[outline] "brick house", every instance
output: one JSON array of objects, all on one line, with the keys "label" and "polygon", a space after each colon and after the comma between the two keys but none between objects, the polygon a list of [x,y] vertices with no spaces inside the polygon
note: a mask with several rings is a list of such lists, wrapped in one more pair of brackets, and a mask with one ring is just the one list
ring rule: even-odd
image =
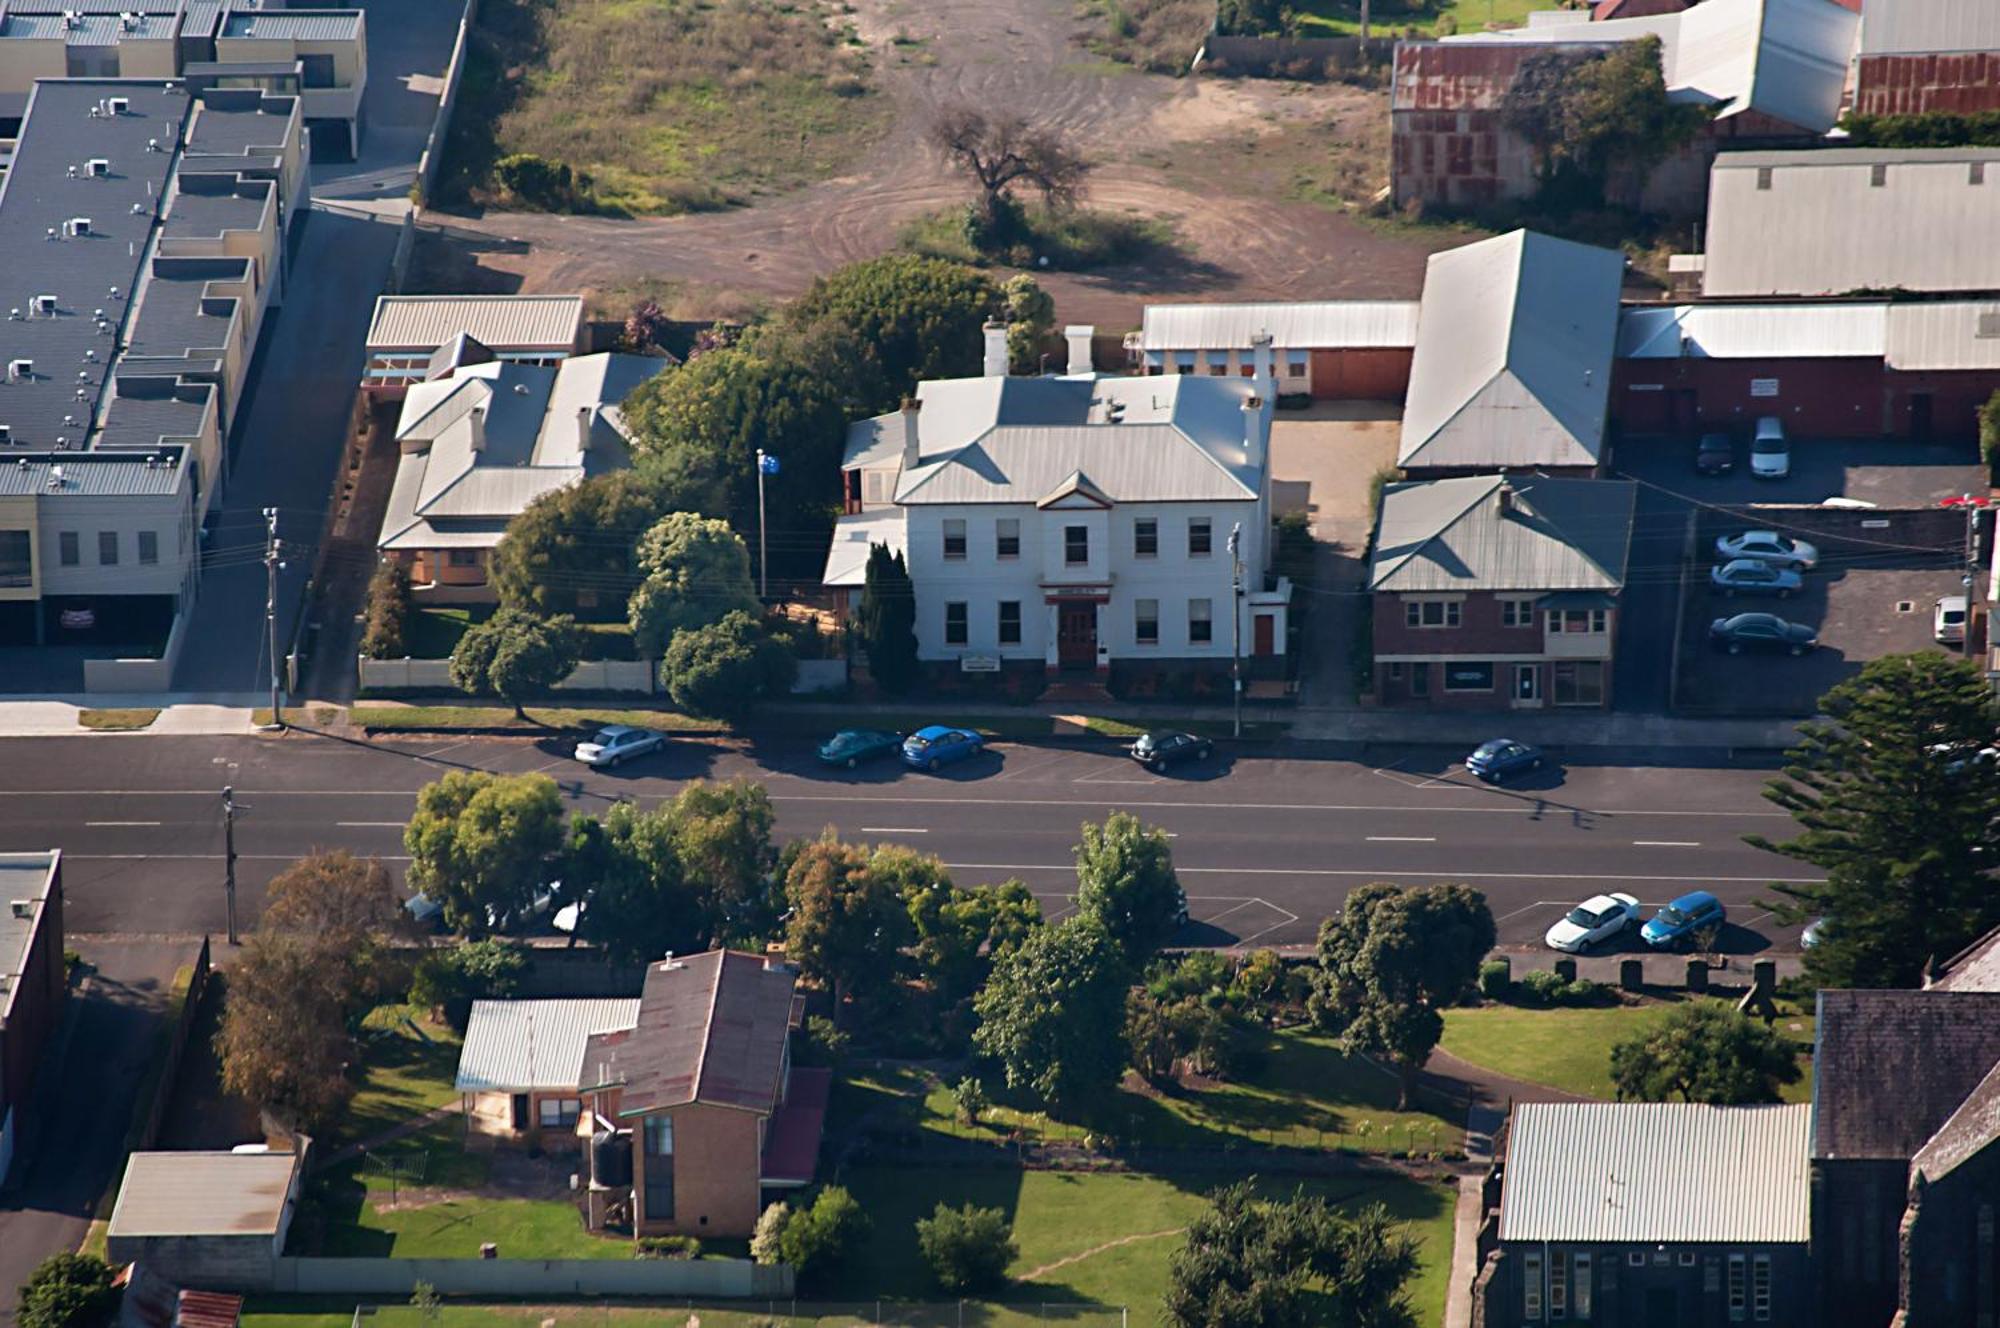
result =
[{"label": "brick house", "polygon": [[831,1071],[793,1066],[789,1037],[802,1009],[794,971],[778,958],[716,950],[649,964],[633,1027],[588,1037],[580,1089],[592,1128],[587,1219],[593,1228],[628,1224],[637,1235],[678,1234],[726,1238],[749,1237],[766,1202],[812,1180],[830,1085]]},{"label": "brick house", "polygon": [[9,1170],[22,1145],[25,1112],[44,1053],[62,1018],[67,989],[64,955],[63,901],[59,851],[0,855],[0,1189],[4,1187]]},{"label": "brick house", "polygon": [[1375,694],[1384,705],[1466,710],[1538,709],[1544,706],[1606,707],[1612,695],[1614,646],[1631,537],[1637,486],[1627,481],[1487,475],[1391,484],[1383,492],[1370,566]]},{"label": "brick house", "polygon": [[523,1140],[551,1151],[574,1149],[590,1133],[580,1090],[586,1046],[591,1033],[634,1027],[640,1002],[635,998],[475,1000],[462,1046],[454,1087],[460,1093],[468,1133],[508,1140]]}]

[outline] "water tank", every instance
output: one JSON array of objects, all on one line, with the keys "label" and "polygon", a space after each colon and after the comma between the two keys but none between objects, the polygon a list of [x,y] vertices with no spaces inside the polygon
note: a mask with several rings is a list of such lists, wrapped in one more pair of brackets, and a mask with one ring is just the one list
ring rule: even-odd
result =
[{"label": "water tank", "polygon": [[596,1183],[611,1188],[629,1187],[632,1179],[632,1135],[628,1132],[601,1131],[593,1135],[591,1142],[592,1162],[591,1173]]}]

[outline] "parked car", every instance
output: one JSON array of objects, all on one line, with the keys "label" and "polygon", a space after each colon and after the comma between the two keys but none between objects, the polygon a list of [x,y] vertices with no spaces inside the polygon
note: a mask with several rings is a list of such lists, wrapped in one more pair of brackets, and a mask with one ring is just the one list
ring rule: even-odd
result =
[{"label": "parked car", "polygon": [[1570,953],[1577,953],[1617,935],[1639,920],[1640,902],[1631,895],[1618,893],[1594,896],[1573,908],[1547,931],[1544,942],[1553,949]]},{"label": "parked car", "polygon": [[1824,508],[1832,508],[1856,510],[1875,510],[1878,505],[1870,501],[1843,496],[1832,496],[1823,500],[1819,505]]},{"label": "parked car", "polygon": [[1775,417],[1762,417],[1756,423],[1751,449],[1750,465],[1752,476],[1758,478],[1786,478],[1789,474],[1789,445],[1782,421]]},{"label": "parked car", "polygon": [[1729,595],[1746,594],[1765,594],[1787,599],[1803,587],[1803,579],[1799,571],[1752,559],[1738,559],[1712,568],[1710,576],[1712,590]]},{"label": "parked car", "polygon": [[498,933],[513,931],[542,917],[550,912],[561,889],[561,881],[554,881],[535,887],[526,905],[518,910],[503,912],[489,904],[485,910],[486,925],[489,931]]},{"label": "parked car", "polygon": [[578,744],[573,758],[594,768],[612,767],[634,757],[660,750],[667,743],[664,735],[652,730],[622,725],[611,725],[601,729],[591,738]]},{"label": "parked car", "polygon": [[417,892],[404,902],[404,909],[414,923],[425,931],[440,931],[444,926],[442,902],[423,892]]},{"label": "parked car", "polygon": [[1716,619],[1711,623],[1710,640],[1712,645],[1731,654],[1741,654],[1747,651],[1780,651],[1795,656],[1804,655],[1817,646],[1817,636],[1813,629],[1803,624],[1794,623],[1772,614],[1752,612]]},{"label": "parked car", "polygon": [[852,769],[862,762],[892,754],[900,749],[902,740],[899,735],[886,731],[867,729],[846,729],[836,733],[818,748],[817,755],[820,762]]},{"label": "parked car", "polygon": [[1819,555],[1815,545],[1768,530],[1753,530],[1716,538],[1715,547],[1718,559],[1725,562],[1741,559],[1750,559],[1803,570],[1809,570],[1816,565]]},{"label": "parked car", "polygon": [[1213,753],[1213,742],[1181,731],[1164,730],[1141,735],[1128,750],[1131,757],[1154,771],[1162,771],[1172,765],[1188,761],[1207,760]]},{"label": "parked car", "polygon": [[1966,594],[1939,597],[1935,602],[1933,620],[1933,636],[1939,643],[1958,645],[1964,644],[1969,610],[1969,599]]},{"label": "parked car", "polygon": [[1483,743],[1466,758],[1465,765],[1469,772],[1488,783],[1498,783],[1515,774],[1541,768],[1545,758],[1541,749],[1511,739],[1499,738]]},{"label": "parked car", "polygon": [[1701,435],[1697,445],[1695,465],[1697,473],[1703,475],[1720,475],[1730,473],[1733,469],[1733,445],[1728,433],[1712,432]]},{"label": "parked car", "polygon": [[1817,946],[1823,938],[1827,930],[1829,919],[1823,916],[1814,920],[1804,928],[1800,936],[1801,949],[1811,949]]},{"label": "parked car", "polygon": [[1641,937],[1649,945],[1657,949],[1672,948],[1691,942],[1700,933],[1708,928],[1721,926],[1727,916],[1722,902],[1709,892],[1695,891],[1681,896],[1659,910],[1641,929]]},{"label": "parked car", "polygon": [[984,739],[976,732],[939,725],[931,725],[916,731],[903,740],[901,751],[903,761],[908,765],[934,772],[944,766],[979,755],[984,749]]},{"label": "parked car", "polygon": [[1976,749],[1970,749],[1964,744],[1946,742],[1931,745],[1928,749],[1930,755],[1945,762],[1946,774],[1956,775],[1975,765],[1990,765],[2000,760],[2000,749],[1993,746],[1982,746]]}]

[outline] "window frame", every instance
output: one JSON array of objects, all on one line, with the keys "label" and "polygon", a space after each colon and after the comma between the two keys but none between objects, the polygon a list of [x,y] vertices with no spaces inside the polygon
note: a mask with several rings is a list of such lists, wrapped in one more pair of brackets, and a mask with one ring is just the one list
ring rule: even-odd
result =
[{"label": "window frame", "polygon": [[1088,525],[1065,525],[1063,537],[1064,541],[1064,563],[1065,567],[1087,566],[1090,561],[1090,531]]},{"label": "window frame", "polygon": [[1769,1253],[1755,1253],[1751,1259],[1750,1292],[1751,1317],[1754,1321],[1767,1322],[1772,1319],[1772,1261]]},{"label": "window frame", "polygon": [[1138,559],[1150,559],[1158,556],[1159,538],[1159,523],[1157,517],[1140,517],[1133,520],[1133,558]]},{"label": "window frame", "polygon": [[1746,1256],[1740,1252],[1727,1255],[1727,1264],[1725,1300],[1730,1322],[1741,1322],[1746,1318],[1748,1306],[1748,1262]]},{"label": "window frame", "polygon": [[1575,1251],[1573,1257],[1573,1270],[1571,1300],[1575,1318],[1580,1321],[1588,1321],[1593,1315],[1594,1285],[1594,1258],[1590,1251]]},{"label": "window frame", "polygon": [[997,518],[995,524],[995,556],[997,560],[1013,560],[1019,558],[1021,534],[1019,518]]},{"label": "window frame", "polygon": [[943,641],[946,646],[967,646],[969,642],[969,604],[965,601],[948,601],[944,604]]},{"label": "window frame", "polygon": [[137,551],[137,560],[140,565],[157,565],[159,561],[159,549],[158,532],[151,530],[141,530],[136,533]]},{"label": "window frame", "polygon": [[1522,1310],[1524,1319],[1530,1322],[1543,1322],[1544,1313],[1543,1261],[1540,1251],[1523,1251],[1522,1280]]},{"label": "window frame", "polygon": [[[996,610],[996,639],[1000,645],[1020,645],[1022,640],[1022,602],[1017,601],[999,601]],[[1011,631],[1008,611],[1012,609]]]},{"label": "window frame", "polygon": [[[537,1099],[536,1124],[540,1129],[559,1129],[572,1128],[581,1120],[582,1103],[579,1097],[564,1098],[543,1096]],[[551,1118],[550,1108],[554,1108],[554,1119]]]},{"label": "window frame", "polygon": [[[1197,597],[1188,599],[1187,615],[1188,637],[1190,644],[1212,644],[1214,639],[1213,599],[1208,597]],[[1201,606],[1204,615],[1197,618],[1196,607]]]},{"label": "window frame", "polygon": [[1505,596],[1500,598],[1501,610],[1501,625],[1506,628],[1531,628],[1535,626],[1535,599],[1531,597]]},{"label": "window frame", "polygon": [[81,565],[80,552],[80,533],[76,531],[58,531],[58,557],[59,567],[73,567]]},{"label": "window frame", "polygon": [[963,561],[968,557],[969,542],[966,519],[962,518],[945,518],[940,522],[941,556],[946,561]]},{"label": "window frame", "polygon": [[1553,1252],[1548,1261],[1548,1286],[1547,1290],[1548,1316],[1551,1320],[1562,1320],[1567,1318],[1568,1306],[1568,1292],[1567,1269],[1561,1252]]},{"label": "window frame", "polygon": [[32,531],[24,528],[0,530],[0,538],[5,538],[10,548],[18,548],[21,557],[17,563],[13,561],[10,551],[8,568],[19,568],[0,573],[0,587],[23,588],[33,585],[35,580],[36,553]]},{"label": "window frame", "polygon": [[[1155,598],[1140,598],[1134,600],[1134,642],[1140,646],[1156,646],[1160,643],[1159,622],[1159,600]],[[1150,635],[1146,629],[1150,625]]]},{"label": "window frame", "polygon": [[[1469,694],[1490,693],[1494,691],[1498,670],[1494,662],[1479,660],[1449,660],[1445,662],[1442,692],[1448,694]],[[1485,685],[1454,686],[1453,672],[1454,668],[1467,668],[1482,667],[1486,670]]]},{"label": "window frame", "polygon": [[98,535],[97,566],[118,566],[120,561],[119,532],[115,530],[99,530]]},{"label": "window frame", "polygon": [[1209,517],[1190,517],[1188,521],[1187,540],[1187,557],[1192,558],[1203,558],[1212,556],[1214,547],[1213,534],[1213,519]]},{"label": "window frame", "polygon": [[[1405,627],[1414,630],[1449,630],[1461,627],[1463,619],[1463,602],[1456,599],[1414,597],[1405,599]],[[1424,621],[1434,614],[1438,621]]]}]

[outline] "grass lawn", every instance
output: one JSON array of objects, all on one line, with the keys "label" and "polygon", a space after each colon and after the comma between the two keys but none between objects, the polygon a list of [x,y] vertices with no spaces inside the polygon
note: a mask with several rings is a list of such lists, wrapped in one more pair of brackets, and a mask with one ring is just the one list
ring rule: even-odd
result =
[{"label": "grass lawn", "polygon": [[1360,1152],[1457,1152],[1463,1145],[1462,1125],[1455,1119],[1394,1109],[1394,1083],[1373,1067],[1341,1055],[1327,1040],[1300,1030],[1266,1036],[1259,1067],[1241,1083],[1216,1083],[1154,1095],[1127,1087],[1112,1095],[1087,1126],[1052,1120],[1042,1113],[1009,1107],[1000,1084],[987,1086],[996,1103],[975,1127],[956,1121],[946,1083],[908,1067],[849,1071],[836,1086],[835,1111],[851,1117],[871,1110],[888,1123],[964,1138],[1002,1139],[1017,1136],[1044,1142],[1079,1141],[1091,1128],[1136,1146],[1166,1149],[1210,1149],[1281,1145],[1312,1148],[1341,1147]]},{"label": "grass lawn", "polygon": [[[531,154],[590,177],[578,210],[666,214],[728,206],[828,177],[847,167],[889,122],[889,106],[870,86],[868,54],[828,0],[733,0],[491,0],[480,7],[460,101],[452,126],[443,192],[485,202],[510,203],[495,164],[511,154]],[[525,199],[527,206],[567,207],[562,199]]]},{"label": "grass lawn", "polygon": [[[1446,1010],[1442,1049],[1463,1060],[1518,1079],[1608,1101],[1616,1095],[1609,1074],[1609,1047],[1637,1035],[1665,1020],[1677,1001],[1647,1001],[1640,1004],[1570,1009],[1532,1009],[1506,1005]],[[1815,1019],[1782,1003],[1777,1028],[1809,1049],[1813,1040]],[[1810,1064],[1803,1064],[1801,1079],[1784,1090],[1786,1102],[1805,1102],[1810,1100]]]},{"label": "grass lawn", "polygon": [[434,1108],[458,1101],[454,1085],[462,1039],[452,1028],[412,1006],[382,1005],[370,1013],[364,1022],[357,1090],[336,1134],[326,1141],[334,1145],[367,1139]]},{"label": "grass lawn", "polygon": [[[450,657],[463,635],[473,624],[486,621],[496,609],[491,605],[415,606],[405,619],[405,647],[410,657],[418,659],[445,659]],[[584,622],[578,624],[583,634],[582,659],[587,660],[630,660],[636,656],[629,624],[622,622]]]},{"label": "grass lawn", "polygon": [[[1425,38],[1430,36],[1439,18],[1447,13],[1455,19],[1459,32],[1474,32],[1490,26],[1509,27],[1524,25],[1529,11],[1551,7],[1546,0],[1373,0],[1371,7],[1371,37],[1399,36],[1405,27],[1415,26]],[[1360,0],[1297,0],[1295,7],[1302,37],[1358,35]]]},{"label": "grass lawn", "polygon": [[666,731],[714,731],[721,726],[715,721],[684,715],[670,710],[529,705],[526,709],[530,719],[520,720],[507,705],[410,705],[362,702],[349,709],[350,722],[372,732],[419,731],[446,731],[458,729],[578,729],[613,724],[628,724]]},{"label": "grass lawn", "polygon": [[132,731],[148,728],[158,717],[161,711],[157,708],[104,708],[79,710],[78,723],[85,729],[99,731]]}]

